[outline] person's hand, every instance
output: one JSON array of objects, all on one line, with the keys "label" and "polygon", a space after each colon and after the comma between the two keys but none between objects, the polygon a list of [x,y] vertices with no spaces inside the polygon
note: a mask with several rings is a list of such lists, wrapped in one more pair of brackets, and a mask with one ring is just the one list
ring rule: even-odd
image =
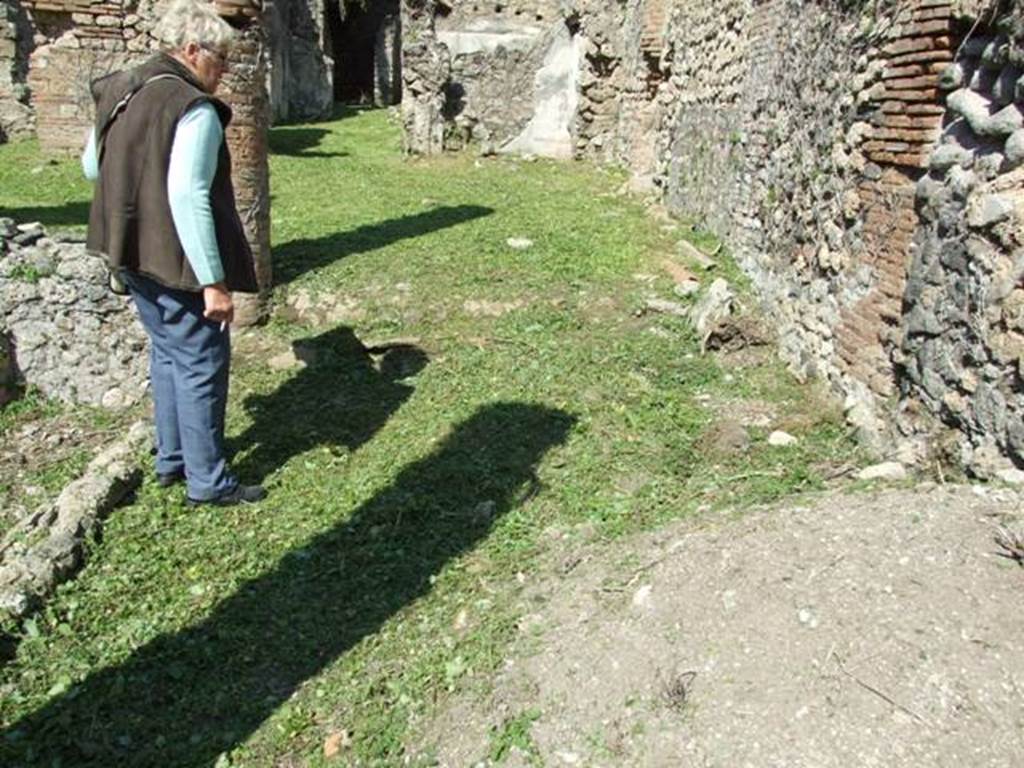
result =
[{"label": "person's hand", "polygon": [[234,307],[231,294],[221,282],[203,287],[204,311],[204,317],[215,322],[228,323],[233,322]]}]

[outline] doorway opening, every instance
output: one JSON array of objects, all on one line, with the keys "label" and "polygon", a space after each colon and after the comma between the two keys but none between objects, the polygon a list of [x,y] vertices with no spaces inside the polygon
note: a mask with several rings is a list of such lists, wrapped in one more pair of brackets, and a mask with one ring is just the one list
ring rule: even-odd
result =
[{"label": "doorway opening", "polygon": [[399,1],[395,0],[369,0],[364,5],[348,4],[340,0],[341,6],[336,3],[326,3],[328,38],[334,60],[334,97],[337,102],[388,106],[399,103],[401,99]]}]

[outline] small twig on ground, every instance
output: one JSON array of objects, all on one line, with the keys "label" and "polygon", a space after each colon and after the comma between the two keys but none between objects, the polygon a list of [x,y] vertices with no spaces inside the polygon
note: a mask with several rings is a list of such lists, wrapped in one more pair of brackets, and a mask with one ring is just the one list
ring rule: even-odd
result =
[{"label": "small twig on ground", "polygon": [[844,464],[839,467],[828,474],[824,478],[825,481],[833,480],[853,473],[857,469],[856,465],[850,464]]},{"label": "small twig on ground", "polygon": [[1010,529],[1006,527],[998,527],[994,536],[995,543],[1003,550],[996,553],[999,556],[1016,561],[1019,565],[1024,566],[1024,532],[1016,531]]},{"label": "small twig on ground", "polygon": [[941,461],[936,460],[935,464],[936,468],[936,472],[938,480],[941,485],[945,485],[947,481],[944,473],[942,468]]},{"label": "small twig on ground", "polygon": [[670,552],[655,559],[640,567],[636,570],[625,584],[624,586],[628,587],[635,583],[643,574],[662,562],[668,557]]},{"label": "small twig on ground", "polygon": [[926,726],[934,728],[933,724],[925,718],[907,707],[901,704],[882,691],[866,682],[848,670],[847,669],[838,655],[833,652],[830,654],[842,672],[861,687],[871,693],[879,697],[890,705],[906,714]]},{"label": "small twig on ground", "polygon": [[806,583],[809,584],[820,575],[837,566],[840,562],[844,560],[846,556],[845,554],[840,554],[834,558],[831,562],[819,568],[813,569],[808,577]]},{"label": "small twig on ground", "polygon": [[560,571],[563,576],[569,574],[579,566],[585,562],[588,558],[577,554],[573,554],[563,560],[560,566]]},{"label": "small twig on ground", "polygon": [[620,593],[625,591],[633,585],[643,574],[662,562],[673,553],[669,552],[637,568],[633,573],[628,580],[615,585],[604,586],[600,587],[600,592],[616,593]]},{"label": "small twig on ground", "polygon": [[668,679],[661,681],[661,696],[670,708],[678,712],[683,710],[687,702],[692,684],[697,675],[697,671],[691,670],[685,672],[672,674]]},{"label": "small twig on ground", "polygon": [[774,470],[770,471],[754,471],[727,477],[723,479],[723,483],[739,481],[755,477],[780,477],[784,474],[782,470]]}]

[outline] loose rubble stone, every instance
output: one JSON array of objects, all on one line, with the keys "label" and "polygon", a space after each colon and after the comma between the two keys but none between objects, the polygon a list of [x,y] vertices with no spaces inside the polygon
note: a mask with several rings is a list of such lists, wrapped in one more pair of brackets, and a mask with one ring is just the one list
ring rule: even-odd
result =
[{"label": "loose rubble stone", "polygon": [[878,464],[866,467],[859,472],[857,476],[859,480],[869,480],[900,481],[906,479],[907,475],[906,468],[901,464],[897,462],[885,462]]},{"label": "loose rubble stone", "polygon": [[648,298],[645,302],[645,306],[647,310],[654,312],[676,315],[682,317],[689,317],[689,310],[679,303],[655,298]]},{"label": "loose rubble stone", "polygon": [[769,445],[777,447],[786,447],[794,445],[798,442],[797,438],[783,431],[777,431],[772,432],[767,439]]},{"label": "loose rubble stone", "polygon": [[700,281],[693,279],[677,283],[673,288],[673,292],[678,296],[682,298],[690,297],[699,292],[700,288]]},{"label": "loose rubble stone", "polygon": [[714,330],[715,326],[731,315],[734,310],[735,296],[725,279],[718,278],[711,285],[706,293],[698,301],[688,314],[691,323],[700,339],[702,352],[706,350],[707,339]]},{"label": "loose rubble stone", "polygon": [[955,144],[944,144],[933,153],[929,161],[929,165],[933,170],[944,171],[956,165],[964,167],[969,167],[973,162],[973,154],[969,151]]},{"label": "loose rubble stone", "polygon": [[986,227],[1004,220],[1013,213],[1015,206],[1014,201],[1008,196],[997,194],[982,197],[972,203],[968,210],[968,224],[973,227]]},{"label": "loose rubble stone", "polygon": [[68,485],[53,504],[45,506],[17,524],[0,543],[0,615],[20,622],[38,608],[60,583],[71,577],[84,561],[84,545],[104,517],[141,482],[141,471],[136,460],[153,442],[152,426],[145,422],[137,422],[123,437],[99,453],[88,466],[83,475]]},{"label": "loose rubble stone", "polygon": [[1024,485],[1024,471],[1016,468],[1004,469],[996,473],[996,477],[1003,482],[1015,486]]},{"label": "loose rubble stone", "polygon": [[1004,152],[1005,161],[1010,171],[1024,163],[1024,129],[1014,131],[1007,140],[1005,145]]}]

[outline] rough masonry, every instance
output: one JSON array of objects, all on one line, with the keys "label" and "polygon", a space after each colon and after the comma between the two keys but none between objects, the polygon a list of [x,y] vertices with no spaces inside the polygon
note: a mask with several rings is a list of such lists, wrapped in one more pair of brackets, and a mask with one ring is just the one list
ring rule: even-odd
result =
[{"label": "rough masonry", "polygon": [[148,379],[148,343],[129,299],[112,293],[108,284],[108,273],[103,259],[87,252],[83,244],[48,238],[39,225],[16,225],[10,219],[0,219],[0,335],[6,351],[6,371],[0,372],[0,383],[27,380],[49,397],[68,402],[120,408],[139,402],[145,396]]}]

